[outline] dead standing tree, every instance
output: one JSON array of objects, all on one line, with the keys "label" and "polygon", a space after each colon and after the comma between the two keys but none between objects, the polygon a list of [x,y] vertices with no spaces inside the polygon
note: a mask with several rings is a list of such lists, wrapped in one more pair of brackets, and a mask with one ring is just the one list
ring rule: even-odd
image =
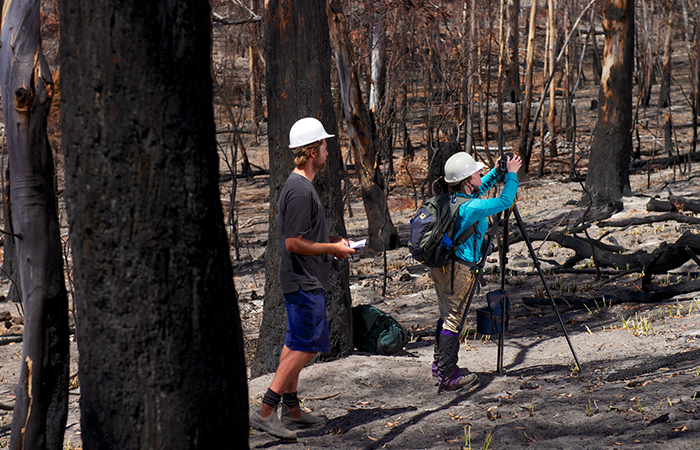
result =
[{"label": "dead standing tree", "polygon": [[634,58],[635,12],[635,0],[609,0],[604,23],[605,44],[602,80],[599,95],[598,119],[591,145],[590,159],[586,181],[587,192],[584,198],[598,204],[604,204],[618,200],[624,195],[630,192],[629,163],[632,147],[632,94]]},{"label": "dead standing tree", "polygon": [[504,52],[504,82],[502,94],[503,100],[515,103],[519,101],[520,91],[519,62],[519,26],[520,0],[506,0],[506,4],[504,22],[505,43]]},{"label": "dead standing tree", "polygon": [[25,315],[23,350],[12,425],[10,449],[61,449],[68,410],[68,303],[64,280],[53,159],[46,132],[47,118],[51,104],[53,85],[52,78],[41,48],[40,17],[40,0],[15,0],[2,4],[3,20],[0,41],[0,81],[8,142],[10,174],[10,202],[12,209],[12,220]]},{"label": "dead standing tree", "polygon": [[352,64],[351,46],[349,42],[349,32],[346,19],[338,3],[331,0],[328,4],[328,20],[331,40],[337,68],[344,113],[349,138],[368,222],[369,232],[369,247],[376,250],[393,249],[399,245],[398,234],[389,214],[388,206],[378,162],[379,151],[373,135],[371,119],[361,94],[357,65]]},{"label": "dead standing tree", "polygon": [[189,0],[165,0],[157,2],[128,2],[109,0],[68,0],[60,2],[62,79],[61,112],[66,178],[66,196],[74,264],[81,389],[81,433],[85,449],[248,449],[248,400],[242,332],[219,191],[218,160],[212,104],[211,51],[211,11],[208,2]]},{"label": "dead standing tree", "polygon": [[526,75],[525,96],[523,105],[522,122],[520,129],[519,146],[519,154],[523,159],[523,165],[519,174],[521,176],[528,173],[531,156],[531,152],[528,143],[530,139],[530,123],[531,107],[533,94],[534,44],[536,28],[536,16],[537,0],[532,0],[529,21],[526,63]]},{"label": "dead standing tree", "polygon": [[[270,206],[268,242],[265,253],[265,297],[263,318],[259,334],[260,338],[251,370],[253,377],[276,370],[284,340],[286,325],[286,309],[278,278],[279,260],[279,243],[277,205],[282,188],[294,166],[288,138],[290,128],[298,118],[313,116],[319,119],[330,133],[337,135],[337,125],[331,97],[331,53],[324,0],[301,2],[290,0],[271,0],[266,4],[264,38],[268,115],[268,129],[270,172]],[[352,352],[351,299],[349,289],[349,264],[347,260],[334,260],[331,265],[330,282],[326,297],[331,345],[331,353],[321,355],[322,359],[342,357]],[[314,183],[323,204],[330,235],[344,235],[343,204],[340,186],[342,167],[342,160],[338,139],[328,139],[327,167],[318,174]]]}]

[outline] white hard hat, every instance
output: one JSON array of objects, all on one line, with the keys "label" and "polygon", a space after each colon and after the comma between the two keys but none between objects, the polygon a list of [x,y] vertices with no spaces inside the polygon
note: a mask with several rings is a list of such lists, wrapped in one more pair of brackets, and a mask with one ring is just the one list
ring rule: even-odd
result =
[{"label": "white hard hat", "polygon": [[291,128],[289,134],[290,149],[304,146],[328,138],[334,137],[334,135],[328,134],[319,120],[311,117],[299,119]]},{"label": "white hard hat", "polygon": [[449,158],[445,164],[444,173],[445,171],[445,181],[449,184],[454,185],[469,177],[473,174],[479,171],[485,166],[483,163],[475,161],[472,156],[464,152],[458,152]]}]

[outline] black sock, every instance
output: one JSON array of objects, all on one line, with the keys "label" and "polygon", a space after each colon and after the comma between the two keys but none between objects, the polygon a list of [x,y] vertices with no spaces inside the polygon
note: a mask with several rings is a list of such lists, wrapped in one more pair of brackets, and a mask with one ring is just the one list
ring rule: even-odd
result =
[{"label": "black sock", "polygon": [[273,408],[279,404],[282,397],[277,393],[268,388],[268,389],[263,398],[262,401],[265,404],[272,406]]},{"label": "black sock", "polygon": [[282,399],[283,404],[284,404],[289,408],[298,407],[299,405],[299,400],[296,392],[292,392],[294,393],[284,393]]}]

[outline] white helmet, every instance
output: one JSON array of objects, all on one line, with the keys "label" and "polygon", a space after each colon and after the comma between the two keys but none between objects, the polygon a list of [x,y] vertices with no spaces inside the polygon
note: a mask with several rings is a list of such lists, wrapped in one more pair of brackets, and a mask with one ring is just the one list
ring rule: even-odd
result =
[{"label": "white helmet", "polygon": [[448,184],[452,185],[456,184],[469,177],[473,174],[479,171],[485,166],[483,163],[475,161],[472,156],[464,152],[458,152],[450,157],[445,164],[444,173],[445,171],[445,180]]},{"label": "white helmet", "polygon": [[319,120],[309,117],[298,120],[291,128],[289,134],[290,148],[298,148],[327,138],[334,137],[334,135],[328,134]]}]

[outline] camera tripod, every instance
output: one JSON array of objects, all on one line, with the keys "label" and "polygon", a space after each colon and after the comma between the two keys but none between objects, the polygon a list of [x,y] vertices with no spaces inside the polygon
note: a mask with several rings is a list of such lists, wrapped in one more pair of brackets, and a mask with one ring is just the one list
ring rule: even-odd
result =
[{"label": "camera tripod", "polygon": [[[508,250],[508,230],[509,218],[512,213],[528,248],[529,253],[538,272],[544,287],[575,361],[578,370],[582,371],[581,367],[562,319],[558,309],[544,277],[540,262],[535,253],[530,240],[526,232],[525,227],[515,202],[511,207],[503,212],[503,217],[497,216],[487,232],[482,256],[475,269],[475,275],[473,284],[467,295],[467,303],[457,330],[458,339],[454,340],[446,368],[449,368],[458,345],[474,294],[480,284],[486,259],[487,252],[493,240],[498,228],[502,225],[503,229],[502,236],[502,243],[499,247],[499,258],[501,278],[501,289],[503,290],[505,286],[506,267]],[[501,331],[498,336],[497,371],[500,376],[504,375],[503,360],[503,353],[506,312],[505,304],[502,304]],[[443,390],[444,372],[438,387],[438,394]]]}]

